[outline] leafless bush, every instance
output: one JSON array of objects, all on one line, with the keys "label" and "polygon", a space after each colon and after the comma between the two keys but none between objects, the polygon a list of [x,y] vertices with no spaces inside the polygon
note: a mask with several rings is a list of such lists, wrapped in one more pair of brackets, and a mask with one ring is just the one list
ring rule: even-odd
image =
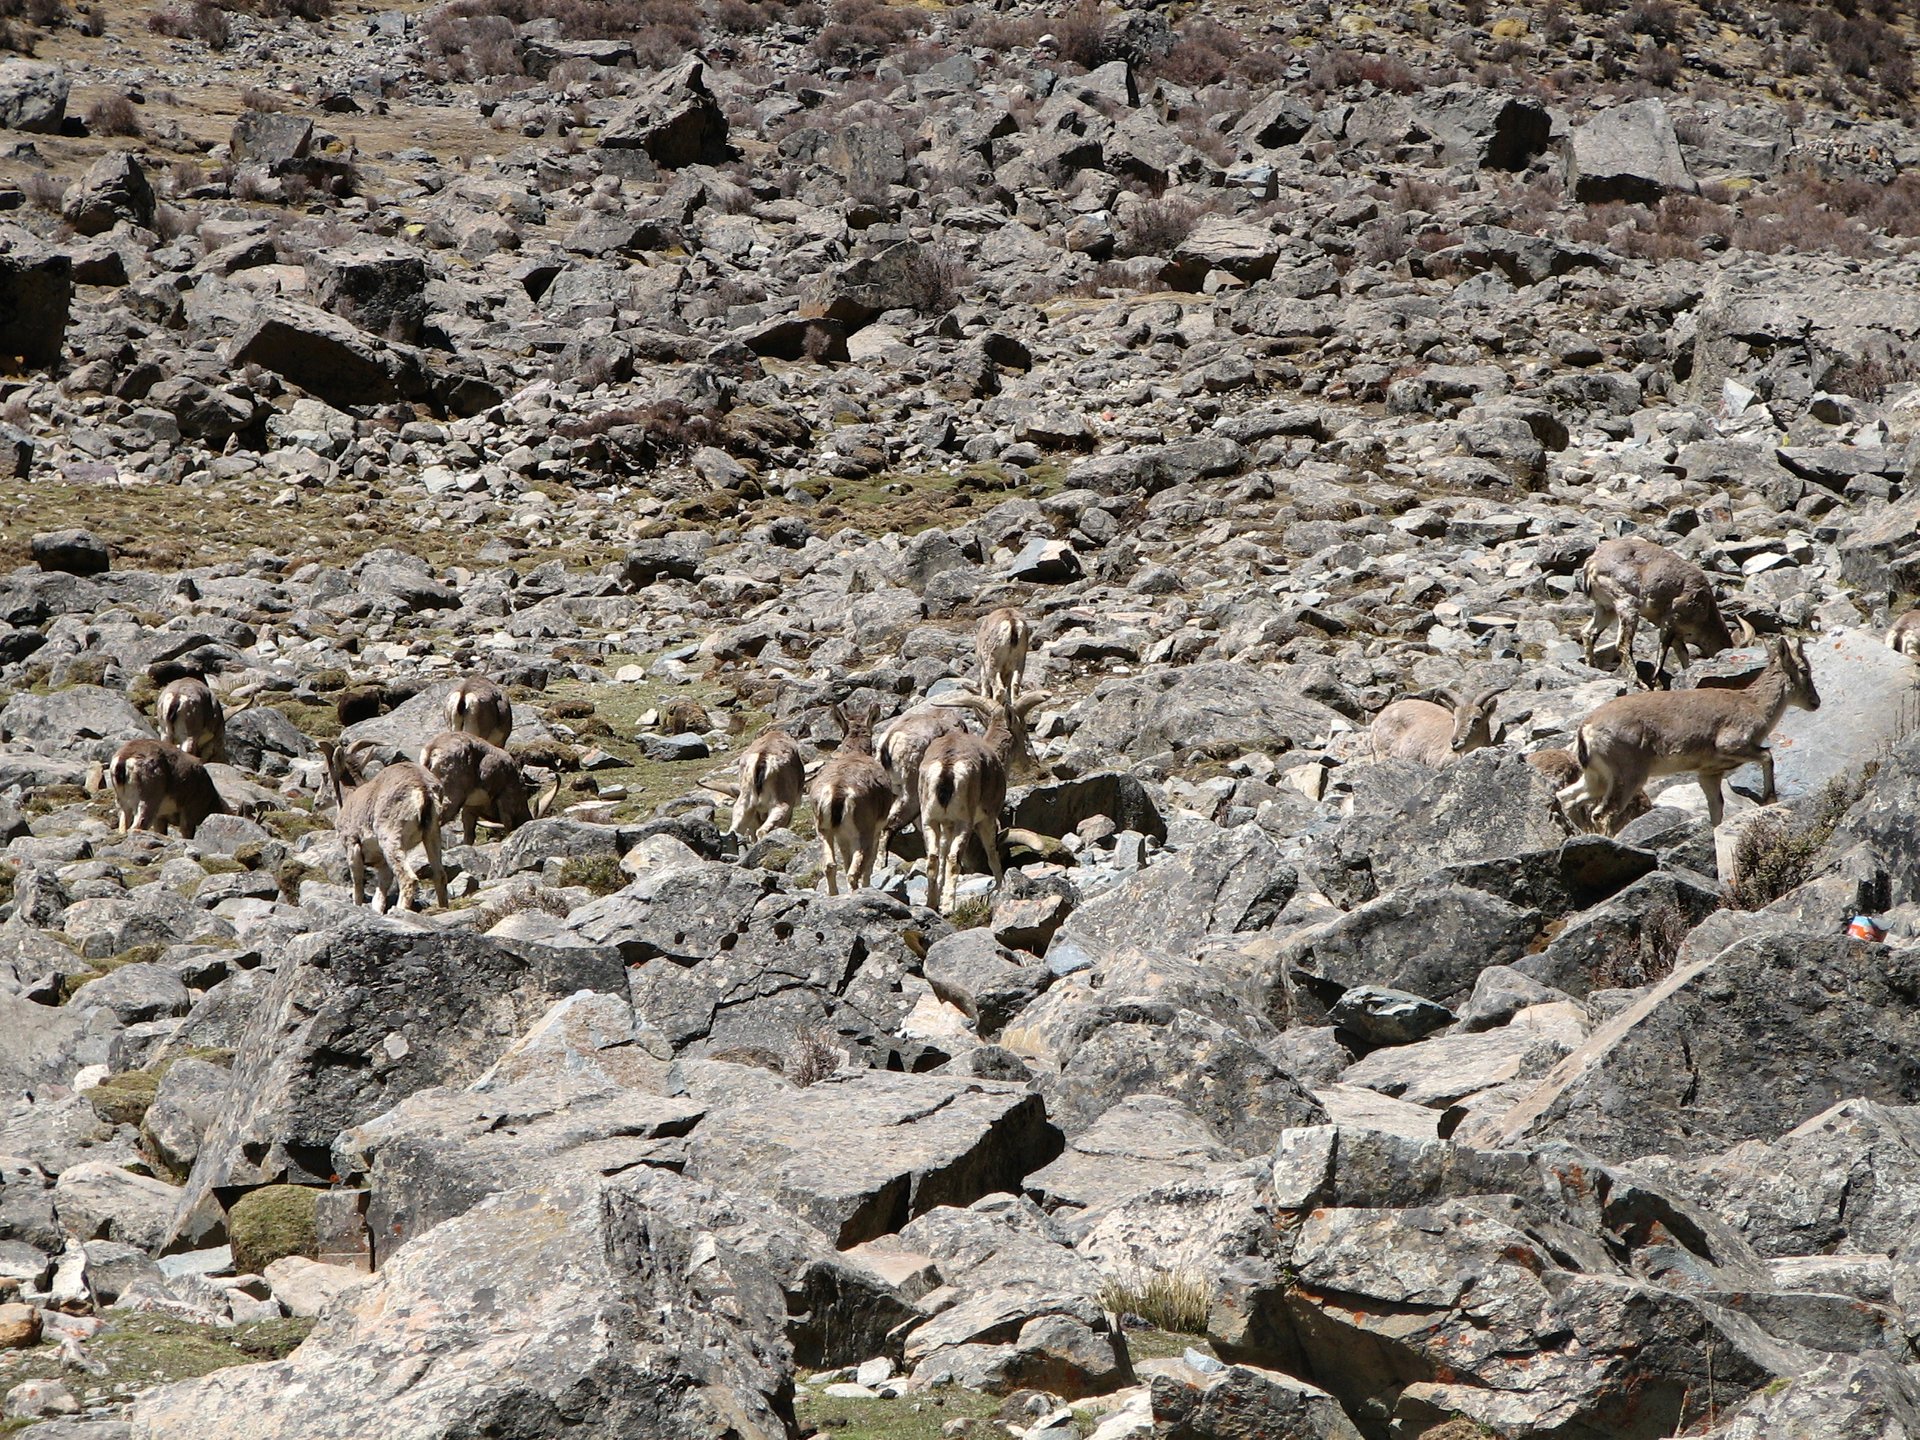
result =
[{"label": "leafless bush", "polygon": [[1457,192],[1449,187],[1415,177],[1404,177],[1395,184],[1388,198],[1393,209],[1398,212],[1420,211],[1430,213],[1437,211],[1450,199],[1456,198]]},{"label": "leafless bush", "polygon": [[85,123],[90,133],[103,136],[138,136],[142,130],[139,116],[131,100],[123,92],[114,92],[93,102],[85,112]]},{"label": "leafless bush", "polygon": [[47,211],[59,212],[64,198],[64,187],[50,174],[44,171],[31,171],[20,182],[21,190],[30,204]]},{"label": "leafless bush", "polygon": [[796,1033],[791,1047],[782,1062],[781,1069],[788,1079],[799,1087],[809,1087],[832,1076],[838,1069],[841,1056],[825,1034],[816,1029],[806,1029]]},{"label": "leafless bush", "polygon": [[156,206],[153,228],[163,241],[171,243],[198,229],[199,219],[190,212],[169,204],[161,203]]},{"label": "leafless bush", "polygon": [[1847,394],[1877,404],[1882,402],[1892,387],[1920,380],[1920,359],[1901,351],[1884,355],[1870,355],[1838,362],[1829,369],[1822,381],[1822,388],[1836,393]]},{"label": "leafless bush", "polygon": [[890,6],[883,0],[834,0],[830,21],[814,39],[813,48],[822,58],[844,63],[886,53],[901,44],[921,27],[921,13],[905,6]]},{"label": "leafless bush", "polygon": [[693,411],[677,400],[659,400],[646,405],[613,408],[562,424],[561,433],[569,438],[596,442],[591,457],[606,467],[628,470],[650,469],[662,461],[714,442],[718,429],[712,416]]},{"label": "leafless bush", "polygon": [[943,249],[923,249],[909,262],[909,285],[913,295],[913,308],[927,315],[940,315],[952,310],[961,300],[964,290],[975,279],[972,270],[955,255]]},{"label": "leafless bush", "polygon": [[214,0],[175,0],[149,15],[147,25],[150,32],[172,38],[197,40],[214,50],[224,50],[231,42],[231,26],[226,13]]},{"label": "leafless bush", "polygon": [[1056,40],[1061,59],[1090,70],[1121,57],[1117,49],[1110,44],[1108,17],[1096,0],[1079,0],[1073,7],[1053,19],[1046,27]]},{"label": "leafless bush", "polygon": [[1415,93],[1427,88],[1427,79],[1394,57],[1336,49],[1322,49],[1311,62],[1308,82],[1309,88],[1328,95],[1354,85],[1369,84],[1380,90],[1401,94]]},{"label": "leafless bush", "polygon": [[1651,86],[1658,89],[1671,89],[1677,87],[1682,71],[1682,64],[1679,52],[1670,46],[1656,46],[1649,49],[1643,57],[1639,69],[1640,76]]},{"label": "leafless bush", "polygon": [[1158,199],[1144,199],[1131,208],[1121,226],[1118,238],[1122,256],[1167,256],[1193,232],[1204,212],[1200,205],[1185,197],[1171,196]]},{"label": "leafless bush", "polygon": [[1244,39],[1222,24],[1197,17],[1179,26],[1172,49],[1147,68],[1152,76],[1195,89],[1221,81],[1232,68],[1235,57],[1246,48]]}]

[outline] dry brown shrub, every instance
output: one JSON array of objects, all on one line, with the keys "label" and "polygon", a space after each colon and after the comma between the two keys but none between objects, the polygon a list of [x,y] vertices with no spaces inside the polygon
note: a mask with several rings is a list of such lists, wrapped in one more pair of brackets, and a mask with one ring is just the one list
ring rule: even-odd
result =
[{"label": "dry brown shrub", "polygon": [[86,110],[84,118],[89,133],[104,136],[138,136],[142,130],[139,116],[132,102],[124,93],[114,92],[95,101]]},{"label": "dry brown shrub", "polygon": [[231,42],[231,27],[226,11],[212,0],[175,0],[149,15],[146,25],[150,32],[171,38],[198,40],[214,50],[224,50]]}]

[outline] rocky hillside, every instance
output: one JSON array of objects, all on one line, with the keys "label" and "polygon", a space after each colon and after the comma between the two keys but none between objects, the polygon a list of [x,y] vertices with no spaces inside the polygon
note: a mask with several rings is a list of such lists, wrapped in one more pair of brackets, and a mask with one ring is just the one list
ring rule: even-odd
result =
[{"label": "rocky hillside", "polygon": [[[1029,9],[833,0],[456,0],[436,6],[0,0],[0,997],[0,1431],[56,1440],[473,1436],[952,1440],[1646,1440],[1920,1436],[1920,758],[1913,663],[1881,640],[1920,586],[1920,144],[1911,128],[1913,18],[1901,3],[1237,6]],[[726,834],[737,754],[771,724],[820,762],[840,739],[832,708],[890,717],[975,684],[974,623],[1003,604],[1031,619],[1032,756],[1007,797],[1005,881],[971,872],[938,914],[910,826],[860,891],[827,894],[811,806],[762,837]],[[1744,686],[1786,636],[1805,640],[1820,705],[1788,711],[1773,740],[1778,803],[1743,769],[1717,829],[1687,775],[1612,837],[1574,829],[1533,753],[1623,691]],[[356,905],[322,742],[377,768],[417,758],[466,673],[506,688],[514,759],[554,804],[518,829],[441,835],[451,903],[409,912]],[[1587,557],[1631,534],[1699,565],[1745,644],[1658,676],[1646,625],[1635,657],[1585,649]],[[223,807],[188,839],[121,827],[99,767],[155,728],[158,690],[192,672],[227,699]],[[1493,692],[1494,743],[1426,765],[1375,756],[1369,726],[1391,700]]]}]

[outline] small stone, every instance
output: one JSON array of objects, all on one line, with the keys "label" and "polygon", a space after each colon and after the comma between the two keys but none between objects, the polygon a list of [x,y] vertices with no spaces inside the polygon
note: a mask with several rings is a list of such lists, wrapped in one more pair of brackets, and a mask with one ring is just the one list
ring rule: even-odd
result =
[{"label": "small stone", "polygon": [[0,1349],[27,1349],[38,1343],[41,1333],[41,1323],[38,1310],[34,1306],[23,1303],[0,1304]]},{"label": "small stone", "polygon": [[867,1361],[858,1366],[854,1373],[854,1378],[857,1383],[871,1388],[875,1387],[892,1378],[895,1372],[893,1361],[884,1355]]},{"label": "small stone", "polygon": [[668,761],[707,759],[711,752],[706,742],[701,736],[693,734],[667,735],[642,734],[636,738],[642,751],[649,759]]},{"label": "small stone", "polygon": [[61,1381],[49,1379],[35,1379],[20,1383],[7,1392],[0,1414],[8,1419],[37,1419],[78,1414],[80,1408],[78,1400]]},{"label": "small stone", "polygon": [[846,1399],[876,1399],[880,1398],[875,1391],[862,1384],[850,1382],[839,1382],[824,1386],[821,1393],[827,1397]]}]

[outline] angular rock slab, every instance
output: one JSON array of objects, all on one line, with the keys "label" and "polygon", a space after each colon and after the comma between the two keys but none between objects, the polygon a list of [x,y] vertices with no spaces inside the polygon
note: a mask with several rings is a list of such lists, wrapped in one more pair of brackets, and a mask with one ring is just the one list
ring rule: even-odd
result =
[{"label": "angular rock slab", "polygon": [[1038,1388],[1069,1398],[1104,1392],[1132,1377],[1125,1338],[1114,1328],[1100,1296],[1104,1281],[1099,1271],[1067,1246],[1062,1232],[1028,1200],[993,1195],[963,1210],[941,1206],[910,1223],[898,1239],[935,1262],[952,1301],[905,1336],[903,1355],[917,1386],[953,1383],[1002,1395],[1021,1388]]},{"label": "angular rock slab", "polygon": [[432,1088],[406,1097],[396,1108],[341,1133],[334,1154],[343,1178],[370,1178],[369,1224],[377,1262],[410,1239],[471,1208],[492,1192],[564,1174],[613,1174],[646,1163],[678,1163],[683,1152],[678,1143],[704,1114],[702,1106],[624,1089],[569,1095],[561,1083],[530,1081],[480,1093]]},{"label": "angular rock slab", "polygon": [[373,1280],[338,1300],[292,1357],[270,1364],[239,1367],[146,1393],[134,1413],[132,1434],[142,1440],[218,1435],[234,1440],[354,1440],[377,1435],[439,1440],[485,1435],[603,1440],[639,1435],[668,1440],[787,1440],[796,1432],[791,1405],[791,1356],[778,1328],[785,1301],[770,1271],[715,1239],[699,1203],[665,1204],[654,1189],[585,1180],[516,1190],[497,1196],[404,1249]]},{"label": "angular rock slab", "polygon": [[1757,935],[1734,943],[1708,958],[1687,960],[1643,999],[1613,1017],[1561,1062],[1531,1094],[1496,1121],[1463,1125],[1459,1138],[1468,1143],[1509,1146],[1548,1137],[1565,1139],[1613,1160],[1660,1153],[1686,1157],[1714,1154],[1746,1139],[1773,1140],[1847,1097],[1904,1105],[1920,1100],[1920,951],[1893,949],[1848,938],[1787,932]]},{"label": "angular rock slab", "polygon": [[897,1230],[911,1218],[943,1204],[962,1206],[995,1191],[1017,1192],[1025,1176],[1056,1158],[1062,1143],[1039,1097],[1017,1085],[878,1071],[837,1075],[810,1087],[712,1111],[697,1127],[688,1144],[687,1174],[780,1203],[833,1237],[841,1249]]},{"label": "angular rock slab", "polygon": [[1154,864],[1081,905],[1056,935],[1048,953],[1071,946],[1099,961],[1121,948],[1163,955],[1182,955],[1205,937],[1266,929],[1292,897],[1299,881],[1295,869],[1283,860],[1273,840],[1255,826],[1244,826],[1215,834],[1191,848],[1159,858]]},{"label": "angular rock slab", "polygon": [[320,1184],[333,1174],[331,1147],[339,1132],[387,1111],[406,1096],[433,1085],[466,1083],[480,1074],[556,1001],[581,989],[618,993],[626,987],[625,969],[611,951],[522,945],[466,935],[423,933],[376,921],[355,920],[310,942],[283,959],[246,1025],[233,1066],[233,1103],[203,1142],[181,1202],[181,1218],[209,1191],[285,1180]]},{"label": "angular rock slab", "polygon": [[1205,1372],[1182,1360],[1155,1375],[1150,1383],[1156,1440],[1337,1440],[1361,1440],[1361,1435],[1330,1393],[1292,1377],[1243,1364]]},{"label": "angular rock slab", "polygon": [[1566,167],[1568,187],[1575,199],[1589,203],[1616,201],[1653,204],[1670,192],[1691,193],[1696,187],[1688,171],[1665,102],[1651,98],[1609,108],[1572,130]]}]

